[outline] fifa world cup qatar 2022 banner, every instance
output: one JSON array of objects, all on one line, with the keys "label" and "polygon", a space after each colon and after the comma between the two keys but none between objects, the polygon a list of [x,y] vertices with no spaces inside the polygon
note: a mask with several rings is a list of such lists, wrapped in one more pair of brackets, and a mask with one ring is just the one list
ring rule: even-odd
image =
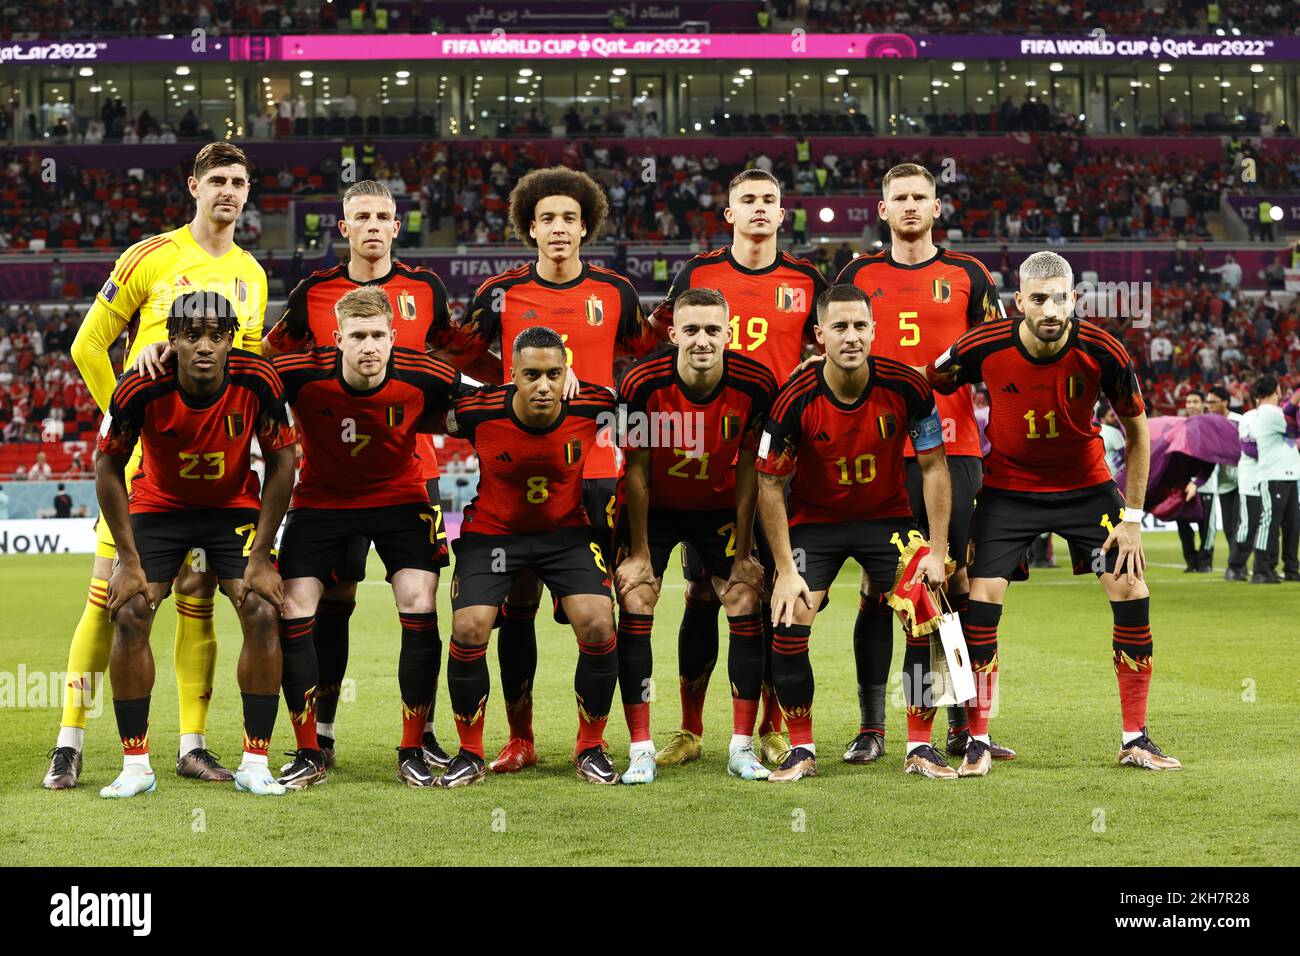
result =
[{"label": "fifa world cup qatar 2022 banner", "polygon": [[960,59],[1074,59],[1268,61],[1300,60],[1300,35],[1265,38],[1225,37],[1068,35],[907,35],[901,34],[507,33],[502,29],[489,33],[311,35],[216,37],[184,35],[174,37],[89,39],[78,41],[12,41],[0,43],[0,64],[35,64],[226,61],[467,60],[561,59],[566,60],[652,59],[693,61],[738,59],[751,60]]}]

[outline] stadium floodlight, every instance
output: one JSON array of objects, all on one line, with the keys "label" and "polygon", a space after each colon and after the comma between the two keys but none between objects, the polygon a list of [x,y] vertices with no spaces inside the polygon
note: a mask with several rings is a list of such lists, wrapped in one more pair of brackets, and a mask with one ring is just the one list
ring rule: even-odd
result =
[{"label": "stadium floodlight", "polygon": [[830,206],[820,208],[818,215],[820,220],[824,223],[831,223],[835,217],[834,211]]},{"label": "stadium floodlight", "polygon": [[409,78],[410,72],[406,70],[400,70],[395,73],[396,78],[404,79]]},{"label": "stadium floodlight", "polygon": [[845,76],[849,74],[849,70],[846,68],[839,68],[835,70],[835,74],[839,76]]},{"label": "stadium floodlight", "polygon": [[1271,205],[1269,216],[1275,222],[1279,222],[1283,219],[1284,211],[1280,205]]},{"label": "stadium floodlight", "polygon": [[304,80],[312,79],[314,75],[312,71],[308,70],[304,70],[299,72],[299,77]]},{"label": "stadium floodlight", "polygon": [[518,75],[522,77],[529,77],[533,75],[533,70],[526,67],[522,68],[518,71]]},{"label": "stadium floodlight", "polygon": [[952,68],[954,72],[962,72],[966,70],[966,64],[961,61],[956,61],[952,64]]},{"label": "stadium floodlight", "polygon": [[83,77],[89,77],[94,75],[94,71],[92,67],[81,67],[79,70],[79,75]]},{"label": "stadium floodlight", "polygon": [[624,68],[615,68],[612,72],[613,76],[617,77],[621,77],[627,74],[627,70]]},{"label": "stadium floodlight", "polygon": [[1251,72],[1257,74],[1264,72],[1264,65],[1257,63],[1254,64],[1251,64],[1250,69]]},{"label": "stadium floodlight", "polygon": [[741,68],[738,72],[740,76],[745,77],[752,76],[753,72],[752,68],[744,67],[746,68]]},{"label": "stadium floodlight", "polygon": [[1161,63],[1158,68],[1161,73],[1170,73],[1173,69],[1173,65],[1168,63]]},{"label": "stadium floodlight", "polygon": [[190,67],[182,65],[183,66],[177,66],[174,73],[178,76],[185,76],[189,75],[191,71]]}]

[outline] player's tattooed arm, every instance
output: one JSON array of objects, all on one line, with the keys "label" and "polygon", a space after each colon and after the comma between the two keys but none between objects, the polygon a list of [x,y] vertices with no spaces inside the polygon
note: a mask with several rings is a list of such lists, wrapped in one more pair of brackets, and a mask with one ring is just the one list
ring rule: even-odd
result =
[{"label": "player's tattooed arm", "polygon": [[924,577],[932,587],[940,587],[946,580],[945,560],[948,544],[948,531],[952,505],[952,491],[950,473],[943,444],[926,451],[918,449],[917,460],[922,476],[922,491],[928,517],[930,553],[918,563],[916,576],[908,586],[916,584]]},{"label": "player's tattooed arm", "polygon": [[639,587],[648,586],[658,595],[659,587],[652,566],[648,538],[649,480],[650,451],[646,449],[629,449],[625,475],[625,485],[630,533],[630,550],[628,556],[617,568],[615,574],[615,585],[620,601]]},{"label": "player's tattooed arm", "polygon": [[791,547],[785,497],[785,487],[789,479],[789,475],[777,475],[760,472],[758,478],[758,511],[773,557],[776,574],[771,600],[773,624],[793,625],[797,602],[801,600],[806,608],[812,609],[811,593],[797,568]]},{"label": "player's tattooed arm", "polygon": [[[1145,500],[1150,464],[1150,434],[1145,412],[1132,417],[1120,416],[1126,443],[1126,483],[1125,494],[1126,508],[1140,513]],[[1121,520],[1110,532],[1102,548],[1104,553],[1116,544],[1119,548],[1114,573],[1117,578],[1123,575],[1130,586],[1143,579],[1146,563],[1139,520]]]}]

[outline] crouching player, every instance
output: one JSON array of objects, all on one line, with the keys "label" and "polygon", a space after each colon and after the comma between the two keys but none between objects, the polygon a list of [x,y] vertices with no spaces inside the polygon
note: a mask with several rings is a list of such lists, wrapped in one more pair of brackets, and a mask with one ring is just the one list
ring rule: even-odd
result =
[{"label": "crouching player", "polygon": [[455,566],[452,580],[453,634],[446,677],[461,748],[437,783],[446,788],[479,783],[485,775],[483,728],[490,683],[485,654],[496,613],[520,571],[534,572],[558,600],[576,634],[580,651],[574,680],[579,722],[574,758],[579,778],[597,784],[614,784],[620,780],[601,741],[614,694],[618,666],[609,576],[600,542],[583,505],[583,464],[596,446],[598,427],[615,412],[614,392],[585,382],[571,401],[561,398],[568,364],[563,339],[551,329],[531,326],[516,336],[510,359],[510,383],[457,399],[447,430],[474,443],[482,471],[476,496],[465,512],[461,535],[454,544]]},{"label": "crouching player", "polygon": [[[774,626],[773,669],[775,689],[789,727],[792,751],[768,779],[781,783],[817,774],[812,728],[813,674],[807,650],[811,627],[829,587],[847,558],[855,558],[869,578],[871,600],[893,588],[900,557],[911,541],[920,540],[906,490],[903,453],[908,435],[917,453],[931,534],[931,550],[918,564],[913,585],[924,579],[934,588],[944,583],[951,486],[933,395],[924,376],[899,361],[869,354],[875,328],[867,295],[854,285],[834,285],[817,299],[815,334],[828,359],[797,374],[779,392],[758,451],[759,512],[777,571],[771,600]],[[935,710],[927,696],[929,660],[929,638],[907,636],[904,664],[909,746],[904,771],[937,778],[957,776],[929,742]]]},{"label": "crouching player", "polygon": [[442,554],[440,515],[429,502],[421,460],[417,455],[417,432],[432,431],[460,386],[459,372],[448,364],[415,351],[394,347],[394,310],[383,288],[362,286],[340,297],[334,306],[338,327],[333,336],[336,345],[274,359],[302,438],[305,462],[284,535],[280,560],[285,592],[281,637],[284,662],[284,691],[298,742],[294,760],[282,769],[281,783],[297,790],[324,781],[327,772],[316,729],[315,696],[320,674],[312,633],[319,602],[336,568],[343,566],[353,541],[360,537],[374,544],[392,587],[401,629],[398,669],[402,727],[397,759],[397,777],[411,787],[426,787],[435,782],[421,747],[442,654],[436,619],[436,589]]},{"label": "crouching player", "polygon": [[[251,353],[231,348],[238,322],[235,306],[219,293],[198,291],[182,294],[172,303],[166,331],[175,355],[157,381],[128,371],[116,386],[100,437],[95,483],[103,515],[118,546],[118,563],[108,583],[108,607],[116,632],[110,660],[116,717],[124,753],[124,768],[115,781],[100,791],[101,798],[123,798],[157,790],[149,759],[149,709],[155,669],[149,641],[155,611],[192,550],[198,563],[215,571],[220,585],[236,608],[244,638],[238,669],[244,720],[243,760],[234,777],[237,790],[280,795],[286,791],[269,772],[267,754],[277,711],[281,664],[276,627],[283,585],[269,555],[292,488],[294,467],[293,436],[287,421],[280,381],[270,362]],[[266,464],[266,480],[260,505],[257,476],[250,470],[250,444],[256,435]],[[138,439],[142,445],[142,464],[127,495],[125,468]]]},{"label": "crouching player", "polygon": [[620,386],[620,402],[626,409],[623,434],[628,456],[625,477],[626,505],[619,520],[621,562],[614,575],[619,599],[619,682],[631,739],[629,768],[621,780],[629,784],[653,782],[656,773],[655,750],[649,730],[649,689],[652,672],[651,630],[665,568],[674,547],[687,542],[695,548],[727,613],[730,633],[728,667],[733,700],[733,734],[729,749],[728,774],[748,780],[766,779],[769,773],[753,750],[753,734],[761,692],[764,665],[760,605],[763,583],[762,567],[753,556],[753,524],[756,505],[755,448],[776,391],[776,379],[762,363],[727,348],[731,333],[727,300],[715,289],[693,288],[676,298],[670,337],[677,349],[643,361],[627,373]]}]

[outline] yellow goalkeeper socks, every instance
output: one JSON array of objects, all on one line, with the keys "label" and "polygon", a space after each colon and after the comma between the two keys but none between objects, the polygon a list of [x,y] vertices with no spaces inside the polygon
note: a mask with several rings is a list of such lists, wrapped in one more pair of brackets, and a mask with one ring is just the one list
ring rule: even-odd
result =
[{"label": "yellow goalkeeper socks", "polygon": [[[108,666],[115,630],[107,609],[107,580],[92,577],[85,607],[74,633],[69,652],[65,683],[62,728],[85,731],[87,710],[93,705],[94,698],[101,690],[101,683]],[[75,734],[79,741],[76,749],[80,749],[80,734]]]},{"label": "yellow goalkeeper socks", "polygon": [[175,594],[177,621],[174,654],[179,704],[180,734],[204,735],[212,691],[216,664],[217,648],[213,615],[214,599]]}]

